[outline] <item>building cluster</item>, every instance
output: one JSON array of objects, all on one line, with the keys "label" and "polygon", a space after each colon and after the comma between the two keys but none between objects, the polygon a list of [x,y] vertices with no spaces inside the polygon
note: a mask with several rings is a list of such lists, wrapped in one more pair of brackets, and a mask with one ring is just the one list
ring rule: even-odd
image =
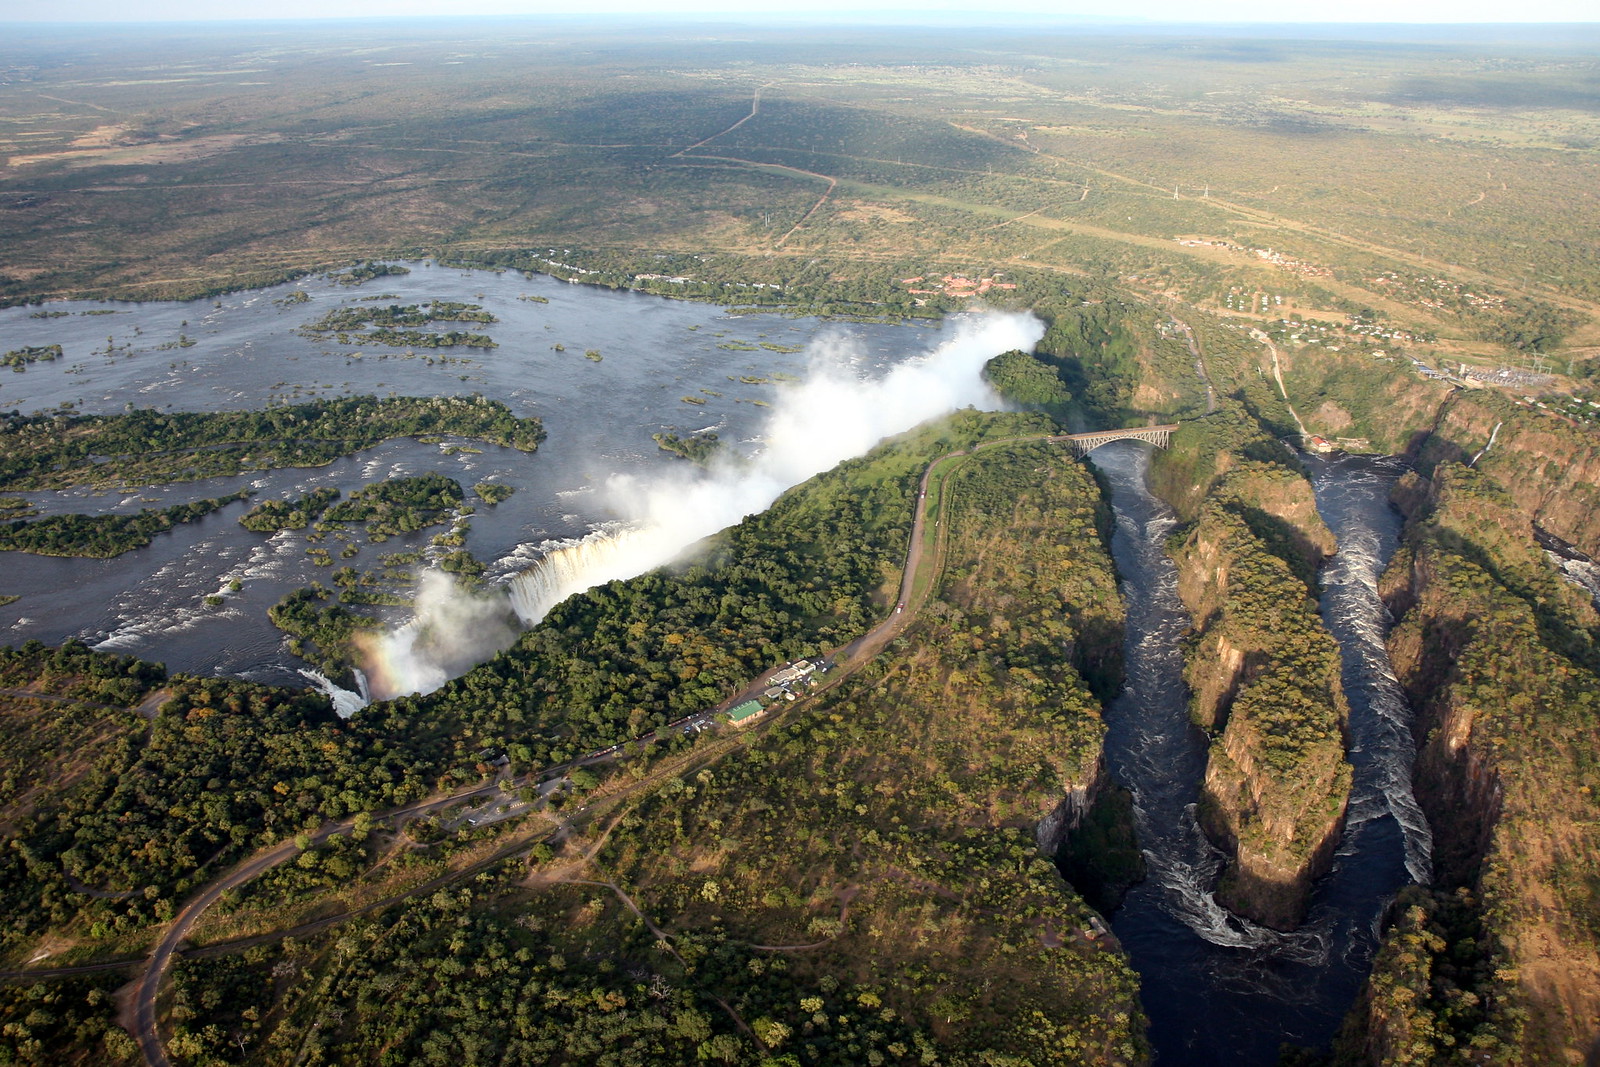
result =
[{"label": "building cluster", "polygon": [[1359,319],[1353,319],[1345,330],[1351,334],[1384,339],[1400,344],[1413,343],[1417,338],[1409,331],[1387,327],[1377,323]]},{"label": "building cluster", "polygon": [[825,659],[813,660],[802,659],[786,664],[767,679],[768,685],[759,699],[747,700],[729,710],[729,723],[735,726],[743,726],[764,716],[769,709],[781,700],[796,700],[800,690],[814,686],[820,677],[832,668],[832,663]]},{"label": "building cluster", "polygon": [[[601,272],[595,270],[583,268],[550,258],[557,254],[556,249],[549,249],[546,257],[538,257],[541,262],[554,269],[572,274],[583,275],[593,275]],[[570,254],[570,250],[562,250],[562,254]]]},{"label": "building cluster", "polygon": [[1268,248],[1252,248],[1247,251],[1255,256],[1289,272],[1308,277],[1331,277],[1333,273],[1331,269],[1306,262]]},{"label": "building cluster", "polygon": [[1200,248],[1214,248],[1231,252],[1252,255],[1284,270],[1307,277],[1330,277],[1333,273],[1331,269],[1306,262],[1269,248],[1246,247],[1227,241],[1189,238],[1175,239],[1180,246]]},{"label": "building cluster", "polygon": [[1283,295],[1243,290],[1231,287],[1223,299],[1224,306],[1231,310],[1250,313],[1268,314],[1272,308],[1281,308],[1284,302]]},{"label": "building cluster", "polygon": [[992,290],[1014,290],[1018,286],[1014,283],[1003,282],[991,277],[985,277],[974,280],[961,275],[945,275],[937,279],[922,276],[900,279],[900,283],[909,287],[919,285],[932,287],[918,288],[907,288],[914,295],[943,295],[965,299],[983,295]]},{"label": "building cluster", "polygon": [[1460,373],[1461,377],[1490,385],[1540,388],[1550,385],[1553,381],[1552,376],[1521,369],[1501,367],[1491,371],[1485,368],[1470,366],[1463,364]]},{"label": "building cluster", "polygon": [[1413,357],[1411,361],[1414,368],[1421,376],[1428,379],[1439,380],[1447,379],[1449,375],[1443,372],[1436,370],[1422,361]]},{"label": "building cluster", "polygon": [[1506,299],[1500,295],[1477,293],[1466,289],[1461,283],[1432,276],[1413,276],[1408,278],[1391,271],[1381,273],[1368,280],[1371,284],[1389,289],[1423,307],[1438,311],[1454,310],[1462,305],[1481,311],[1500,311],[1506,308]]},{"label": "building cluster", "polygon": [[[1348,323],[1342,324],[1313,319],[1279,318],[1268,328],[1275,338],[1305,345],[1321,345],[1332,351],[1340,351],[1342,346],[1339,342],[1355,342],[1370,343],[1375,340],[1389,341],[1399,346],[1429,340],[1427,336],[1420,337],[1407,330],[1390,328],[1355,315]],[[1375,358],[1388,358],[1388,350],[1378,349],[1372,353]]]}]

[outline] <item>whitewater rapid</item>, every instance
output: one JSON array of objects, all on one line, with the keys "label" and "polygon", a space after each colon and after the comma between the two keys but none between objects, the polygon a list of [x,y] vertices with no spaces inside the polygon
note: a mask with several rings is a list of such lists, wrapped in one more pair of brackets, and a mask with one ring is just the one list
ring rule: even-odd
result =
[{"label": "whitewater rapid", "polygon": [[1330,872],[1316,883],[1307,920],[1293,933],[1280,933],[1237,917],[1218,904],[1213,891],[1226,859],[1202,833],[1195,815],[1210,741],[1189,719],[1181,644],[1191,622],[1177,594],[1177,571],[1164,546],[1177,524],[1174,515],[1146,486],[1149,446],[1125,442],[1097,449],[1091,458],[1107,479],[1116,520],[1112,546],[1127,612],[1126,689],[1107,709],[1106,764],[1112,778],[1133,792],[1136,827],[1149,873],[1111,917],[1112,927],[1139,973],[1152,1044],[1160,1060],[1195,1067],[1275,1066],[1280,1045],[1327,1046],[1370,970],[1382,914],[1400,886],[1427,876],[1430,838],[1408,783],[1413,753],[1405,704],[1383,650],[1388,621],[1376,592],[1378,577],[1398,542],[1400,521],[1386,498],[1400,467],[1390,461],[1353,457],[1311,462],[1319,509],[1341,543],[1341,553],[1324,573],[1323,615],[1342,647],[1345,686],[1352,707],[1350,758],[1355,770],[1351,814]]},{"label": "whitewater rapid", "polygon": [[1432,832],[1411,787],[1416,747],[1411,727],[1413,715],[1389,659],[1385,644],[1392,621],[1379,593],[1379,580],[1398,543],[1398,525],[1373,522],[1373,512],[1386,507],[1389,491],[1407,467],[1397,459],[1334,455],[1308,458],[1319,510],[1337,539],[1338,552],[1322,569],[1322,617],[1342,648],[1342,684],[1352,707],[1347,750],[1354,772],[1346,825],[1347,839],[1367,822],[1388,817],[1396,820],[1403,838],[1406,871],[1412,881],[1425,885],[1432,881]]}]

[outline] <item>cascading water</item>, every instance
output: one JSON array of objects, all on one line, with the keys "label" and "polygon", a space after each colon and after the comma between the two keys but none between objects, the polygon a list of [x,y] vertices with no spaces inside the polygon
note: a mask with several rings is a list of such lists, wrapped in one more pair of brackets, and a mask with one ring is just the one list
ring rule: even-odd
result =
[{"label": "cascading water", "polygon": [[1537,527],[1534,532],[1538,542],[1545,551],[1547,559],[1563,574],[1567,581],[1589,593],[1596,608],[1600,610],[1600,564],[1574,546]]},{"label": "cascading water", "polygon": [[1322,572],[1322,620],[1340,644],[1343,656],[1342,684],[1351,706],[1348,753],[1354,772],[1342,852],[1373,820],[1394,819],[1402,835],[1405,869],[1411,880],[1424,885],[1432,880],[1432,833],[1410,785],[1417,750],[1411,730],[1412,713],[1388,659],[1385,643],[1391,620],[1378,592],[1379,579],[1398,545],[1400,517],[1388,506],[1388,494],[1406,467],[1396,459],[1338,455],[1307,457],[1319,510],[1340,546]]},{"label": "cascading water", "polygon": [[[611,524],[583,538],[546,542],[538,548],[543,553],[532,565],[481,591],[466,593],[437,571],[426,575],[419,589],[415,618],[385,633],[358,639],[372,676],[370,695],[382,699],[412,693],[429,693],[515,640],[518,631],[537,625],[553,607],[568,597],[613,580],[628,578],[670,561],[686,546],[657,528]],[[366,689],[358,696],[318,676],[312,680],[335,701],[336,710],[346,717],[369,702]]]},{"label": "cascading water", "polygon": [[1189,720],[1181,641],[1190,621],[1177,595],[1176,569],[1164,547],[1176,519],[1146,488],[1147,447],[1119,442],[1091,455],[1109,483],[1117,524],[1112,544],[1127,608],[1126,689],[1108,709],[1106,756],[1111,775],[1134,792],[1135,818],[1149,877],[1131,890],[1111,921],[1141,978],[1152,1043],[1161,1062],[1200,1066],[1277,1064],[1280,1045],[1326,1046],[1369,971],[1382,912],[1414,866],[1425,875],[1428,838],[1408,785],[1412,752],[1405,707],[1382,650],[1386,621],[1375,580],[1398,542],[1399,518],[1387,504],[1387,492],[1401,468],[1392,462],[1345,457],[1317,468],[1319,509],[1351,555],[1331,570],[1324,611],[1345,653],[1345,685],[1352,705],[1352,760],[1363,811],[1353,812],[1331,872],[1317,883],[1306,924],[1287,935],[1238,919],[1217,903],[1212,891],[1225,859],[1199,829],[1194,810],[1206,763],[1207,739]]},{"label": "cascading water", "polygon": [[556,605],[568,597],[612,580],[627,578],[639,573],[642,559],[648,561],[652,540],[647,533],[636,528],[613,526],[596,531],[583,539],[548,543],[543,546],[544,554],[535,565],[517,574],[506,583],[512,609],[525,627],[535,626]]},{"label": "cascading water", "polygon": [[335,712],[341,719],[348,719],[358,711],[367,706],[371,699],[365,674],[358,669],[353,670],[358,689],[354,691],[343,688],[337,685],[321,673],[310,669],[301,669],[299,673],[311,682],[314,688],[328,696]]},{"label": "cascading water", "polygon": [[698,541],[767,507],[784,491],[867,450],[882,439],[967,405],[993,406],[997,400],[980,373],[986,361],[998,352],[1031,348],[1043,334],[1043,325],[1031,316],[993,313],[958,319],[949,339],[921,358],[898,363],[880,378],[863,380],[849,364],[819,358],[811,377],[787,390],[765,424],[762,450],[737,462],[717,463],[704,472],[647,483],[626,476],[607,478],[608,497],[634,524],[605,528],[580,540],[547,543],[544,558],[509,582],[509,599],[454,595],[448,584],[419,592],[415,624],[365,642],[374,691],[380,697],[431,691],[511,643],[516,634],[502,623],[508,605],[524,627],[533,625],[564,598],[610,580],[632,577],[672,561]]}]

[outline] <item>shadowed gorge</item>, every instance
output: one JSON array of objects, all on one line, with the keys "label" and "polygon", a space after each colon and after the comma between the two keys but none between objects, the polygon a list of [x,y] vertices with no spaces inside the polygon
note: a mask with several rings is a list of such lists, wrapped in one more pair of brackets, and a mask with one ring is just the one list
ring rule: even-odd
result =
[{"label": "shadowed gorge", "polygon": [[1600,1046],[1600,733],[1600,107],[1600,29],[1567,26],[1122,25],[969,10],[953,23],[697,21],[661,14],[96,26],[6,24],[0,39],[0,910],[0,1061],[22,1065],[591,1064],[1303,1067],[1579,1066]]}]

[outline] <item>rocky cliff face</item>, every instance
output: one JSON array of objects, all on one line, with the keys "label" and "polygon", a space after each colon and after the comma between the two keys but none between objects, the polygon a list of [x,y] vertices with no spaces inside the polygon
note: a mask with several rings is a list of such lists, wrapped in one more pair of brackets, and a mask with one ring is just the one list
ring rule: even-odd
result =
[{"label": "rocky cliff face", "polygon": [[1406,546],[1393,560],[1382,589],[1400,620],[1389,637],[1392,663],[1418,713],[1417,794],[1435,831],[1435,887],[1410,894],[1388,935],[1351,1029],[1350,1048],[1378,1062],[1441,1062],[1470,1046],[1486,1063],[1580,1063],[1600,1028],[1600,837],[1600,775],[1592,754],[1600,724],[1599,621],[1585,596],[1573,596],[1542,557],[1516,498],[1476,471],[1440,462],[1430,483],[1417,480],[1404,488],[1403,499],[1416,513]]},{"label": "rocky cliff face", "polygon": [[1522,403],[1519,397],[1493,388],[1461,389],[1440,381],[1423,380],[1395,367],[1374,386],[1373,376],[1384,372],[1367,361],[1361,364],[1325,353],[1312,360],[1297,360],[1290,382],[1291,396],[1325,392],[1339,397],[1340,404],[1308,405],[1307,430],[1334,438],[1352,434],[1366,439],[1375,450],[1409,455],[1427,475],[1440,463],[1467,463],[1477,457],[1475,468],[1495,479],[1513,499],[1522,515],[1593,556],[1600,551],[1600,437],[1575,427],[1560,416]]},{"label": "rocky cliff face", "polygon": [[1519,522],[1530,520],[1592,555],[1600,551],[1600,437],[1574,427],[1558,416],[1515,403],[1512,399],[1488,390],[1460,391],[1446,403],[1432,433],[1420,441],[1414,451],[1419,467],[1428,472],[1441,462],[1477,460],[1475,468],[1495,479],[1517,505]]},{"label": "rocky cliff face", "polygon": [[1303,917],[1312,880],[1328,867],[1340,833],[1350,782],[1350,768],[1343,758],[1346,707],[1340,683],[1338,646],[1322,626],[1308,583],[1334,540],[1318,517],[1309,483],[1286,467],[1235,462],[1174,550],[1181,596],[1197,623],[1184,670],[1192,691],[1191,715],[1214,736],[1201,801],[1201,821],[1208,834],[1234,858],[1218,889],[1219,900],[1237,912],[1272,927],[1291,928]]},{"label": "rocky cliff face", "polygon": [[1056,805],[1035,827],[1035,838],[1042,853],[1047,856],[1055,856],[1060,853],[1070,834],[1082,824],[1106,779],[1103,757],[1090,766],[1088,776],[1072,783]]}]

